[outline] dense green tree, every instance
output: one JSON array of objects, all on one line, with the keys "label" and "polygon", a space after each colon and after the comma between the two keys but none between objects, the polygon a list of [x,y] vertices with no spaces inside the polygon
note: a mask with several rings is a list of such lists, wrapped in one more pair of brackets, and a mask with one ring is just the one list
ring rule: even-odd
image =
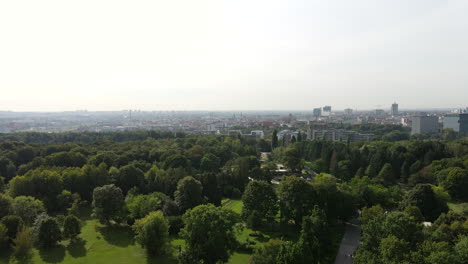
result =
[{"label": "dense green tree", "polygon": [[395,176],[393,175],[393,171],[391,165],[392,164],[386,163],[382,168],[377,176],[377,178],[383,185],[387,186],[392,185],[395,181]]},{"label": "dense green tree", "polygon": [[276,128],[273,132],[272,137],[272,150],[278,147],[279,143],[278,145],[278,140],[277,131]]},{"label": "dense green tree", "polygon": [[220,159],[213,154],[209,153],[207,154],[205,154],[201,160],[200,167],[200,169],[204,171],[208,171],[215,172],[219,170],[220,166]]},{"label": "dense green tree", "polygon": [[165,200],[170,198],[161,193],[151,193],[146,195],[139,194],[141,195],[134,195],[128,194],[125,200],[126,206],[129,212],[129,216],[134,219],[139,219],[144,217],[150,213],[154,211],[160,210],[164,207]]},{"label": "dense green tree", "polygon": [[27,225],[31,225],[39,214],[46,212],[43,202],[32,197],[28,196],[19,196],[15,197],[12,203],[12,207],[11,211],[12,215],[16,215],[22,218],[22,219]]},{"label": "dense green tree", "polygon": [[281,214],[283,221],[294,220],[296,226],[300,226],[302,222],[302,217],[308,214],[314,203],[314,199],[315,195],[312,185],[302,178],[293,176],[289,177],[285,177],[281,182],[278,189],[278,197],[280,201],[280,206]]},{"label": "dense green tree", "polygon": [[181,231],[181,235],[186,243],[186,250],[184,254],[191,260],[202,261],[206,264],[214,264],[220,262],[227,262],[231,254],[236,247],[237,243],[234,230],[234,225],[238,220],[235,213],[226,209],[216,207],[210,204],[205,205],[200,205],[188,211],[183,215],[183,219],[185,226]]},{"label": "dense green tree", "polygon": [[218,180],[216,174],[208,172],[206,172],[199,175],[199,179],[201,183],[203,188],[202,191],[202,195],[206,198],[208,202],[213,204],[217,206],[221,205],[222,195],[221,190],[218,184]]},{"label": "dense green tree", "polygon": [[140,190],[142,190],[145,188],[144,183],[145,185],[144,173],[138,168],[134,165],[133,164],[129,164],[119,169],[119,177],[116,183],[116,185],[120,188],[121,188],[123,193],[126,194],[131,188],[136,187]]},{"label": "dense green tree", "polygon": [[263,181],[250,181],[245,189],[244,193],[242,197],[243,204],[242,213],[242,218],[249,224],[253,227],[257,227],[264,220],[271,221],[275,216],[278,210],[277,200],[277,196],[274,189],[272,185],[267,182]]},{"label": "dense green tree", "polygon": [[11,205],[13,200],[11,197],[4,194],[0,193],[0,218],[1,218],[9,214],[11,210]]},{"label": "dense green tree", "polygon": [[45,162],[48,166],[67,167],[81,167],[87,163],[87,159],[83,154],[76,152],[57,152],[59,153],[54,153],[46,157],[45,158]]},{"label": "dense green tree", "polygon": [[468,236],[464,236],[459,239],[459,241],[455,244],[454,249],[456,254],[456,258],[459,262],[460,263],[468,263]]},{"label": "dense green tree", "polygon": [[6,250],[9,244],[8,230],[6,226],[1,223],[0,224],[0,248],[2,251]]},{"label": "dense green tree", "polygon": [[409,254],[408,254],[411,248],[408,242],[404,240],[400,239],[393,235],[391,235],[381,240],[379,249],[381,258],[383,264],[394,264],[407,263],[410,258]]},{"label": "dense green tree", "polygon": [[300,154],[296,148],[288,148],[286,152],[285,164],[290,170],[294,172],[299,171],[302,169],[302,162],[300,156]]},{"label": "dense green tree", "polygon": [[33,227],[33,238],[35,243],[40,246],[46,248],[54,246],[58,242],[62,239],[62,234],[58,223],[55,218],[49,216],[44,214],[38,216],[34,222]]},{"label": "dense green tree", "polygon": [[100,223],[107,223],[111,220],[121,215],[122,210],[124,203],[123,195],[122,190],[114,185],[107,185],[100,187],[96,187],[93,192],[93,200],[92,204],[94,216],[99,219]]},{"label": "dense green tree", "polygon": [[310,215],[303,218],[302,228],[299,240],[297,245],[300,250],[299,258],[298,259],[298,263],[319,263],[323,262],[330,251],[329,246],[331,242],[329,234],[329,229],[325,213],[316,206],[315,206]]},{"label": "dense green tree", "polygon": [[272,239],[268,241],[269,242],[259,244],[254,247],[252,256],[250,257],[249,262],[251,264],[274,264],[278,263],[278,255],[281,249],[281,248],[285,246],[285,242],[281,240],[276,239]]},{"label": "dense green tree", "polygon": [[62,179],[58,173],[54,171],[41,169],[37,169],[35,170],[29,171],[23,176],[17,176],[13,178],[10,182],[10,193],[13,197],[20,196],[31,196],[44,201],[45,206],[50,210],[58,210],[57,202],[57,196],[62,192],[63,188],[63,184]]},{"label": "dense green tree", "polygon": [[468,188],[468,170],[456,167],[451,169],[446,178],[442,181],[442,185],[449,193],[453,198],[463,200],[468,200],[468,192],[466,191]]},{"label": "dense green tree", "polygon": [[63,228],[63,237],[67,239],[75,240],[77,236],[81,233],[81,221],[76,216],[72,215],[68,215],[65,219],[64,221]]},{"label": "dense green tree", "polygon": [[438,199],[434,192],[432,186],[425,184],[420,184],[415,187],[407,193],[403,203],[405,206],[409,206],[413,205],[418,207],[424,217],[428,221],[434,221],[442,213],[448,211],[448,207],[445,201]]},{"label": "dense green tree", "polygon": [[153,255],[162,253],[164,247],[168,240],[169,232],[168,234],[169,226],[167,221],[164,217],[161,211],[152,212],[143,218],[136,221],[132,228],[135,232],[135,239],[142,247],[146,249],[149,254]]},{"label": "dense green tree", "polygon": [[13,162],[9,159],[5,157],[0,157],[0,177],[3,177],[8,181],[15,176],[16,172],[16,167]]},{"label": "dense green tree", "polygon": [[174,194],[175,201],[179,207],[182,212],[184,212],[187,210],[203,203],[203,199],[202,194],[203,187],[200,182],[191,176],[187,176],[178,182],[177,189]]},{"label": "dense green tree", "polygon": [[189,168],[190,166],[190,161],[184,156],[180,154],[177,154],[167,157],[164,163],[164,167],[165,169],[172,168]]},{"label": "dense green tree", "polygon": [[19,231],[23,228],[24,224],[24,222],[19,216],[9,215],[4,217],[3,217],[0,222],[2,224],[7,228],[7,234],[10,239],[14,239]]}]

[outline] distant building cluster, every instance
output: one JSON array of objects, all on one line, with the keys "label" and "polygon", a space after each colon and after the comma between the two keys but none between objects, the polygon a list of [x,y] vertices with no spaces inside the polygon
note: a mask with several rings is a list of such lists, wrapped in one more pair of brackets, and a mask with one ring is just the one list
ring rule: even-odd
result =
[{"label": "distant building cluster", "polygon": [[307,133],[307,138],[312,140],[319,139],[323,139],[333,141],[348,141],[352,142],[363,141],[371,141],[375,135],[369,134],[360,133],[356,131],[340,129],[330,128],[327,123],[313,123],[309,125]]}]

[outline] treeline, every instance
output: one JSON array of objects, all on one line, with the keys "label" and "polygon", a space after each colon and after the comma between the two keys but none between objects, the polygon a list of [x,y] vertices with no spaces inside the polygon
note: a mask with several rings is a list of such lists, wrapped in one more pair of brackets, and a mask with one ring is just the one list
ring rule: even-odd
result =
[{"label": "treeline", "polygon": [[182,138],[187,135],[183,132],[160,131],[148,130],[149,131],[141,130],[136,131],[108,132],[91,132],[87,131],[83,132],[71,132],[53,133],[31,132],[5,133],[0,133],[0,142],[5,141],[18,141],[26,143],[61,144],[59,143],[92,143],[98,141],[113,141],[117,142],[132,141],[140,141],[149,138],[157,139],[174,138]]}]

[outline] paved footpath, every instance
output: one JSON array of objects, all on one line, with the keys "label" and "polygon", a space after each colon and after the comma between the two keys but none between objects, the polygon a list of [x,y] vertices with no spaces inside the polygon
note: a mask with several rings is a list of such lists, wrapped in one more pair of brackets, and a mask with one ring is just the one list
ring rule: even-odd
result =
[{"label": "paved footpath", "polygon": [[346,223],[346,230],[342,240],[340,246],[338,253],[335,260],[335,264],[352,264],[352,259],[351,255],[352,255],[359,245],[360,241],[360,231],[361,233],[360,223],[357,218],[356,218]]}]

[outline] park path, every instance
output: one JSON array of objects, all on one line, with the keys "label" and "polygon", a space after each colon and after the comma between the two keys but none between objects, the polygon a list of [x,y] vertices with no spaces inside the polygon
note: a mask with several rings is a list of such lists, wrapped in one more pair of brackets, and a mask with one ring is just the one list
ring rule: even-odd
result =
[{"label": "park path", "polygon": [[360,223],[357,217],[346,223],[346,230],[342,240],[340,246],[338,253],[335,260],[335,264],[351,264],[353,263],[351,255],[352,255],[359,245],[360,241],[361,231]]}]

